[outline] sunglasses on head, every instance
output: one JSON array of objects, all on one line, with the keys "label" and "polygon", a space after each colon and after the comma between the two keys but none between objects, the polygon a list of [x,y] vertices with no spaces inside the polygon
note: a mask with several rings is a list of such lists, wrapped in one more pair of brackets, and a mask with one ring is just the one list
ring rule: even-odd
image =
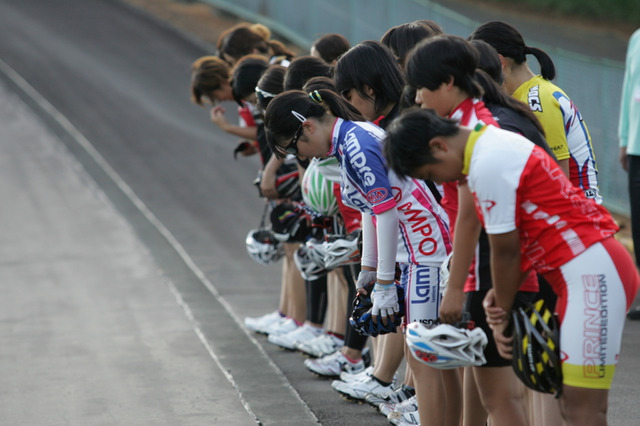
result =
[{"label": "sunglasses on head", "polygon": [[298,155],[297,143],[299,139],[303,132],[303,124],[307,119],[302,115],[292,110],[291,112],[301,123],[299,127],[296,131],[291,141],[287,146],[283,147],[278,146],[278,149],[284,154]]},{"label": "sunglasses on head", "polygon": [[267,99],[272,98],[276,96],[277,95],[263,90],[257,87],[255,89],[256,97],[259,102],[264,103]]}]

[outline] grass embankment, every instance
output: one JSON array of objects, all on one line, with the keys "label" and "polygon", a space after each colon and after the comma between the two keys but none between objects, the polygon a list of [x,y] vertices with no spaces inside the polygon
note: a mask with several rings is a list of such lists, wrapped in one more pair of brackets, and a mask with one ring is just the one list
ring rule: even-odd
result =
[{"label": "grass embankment", "polygon": [[640,0],[485,0],[491,3],[498,3],[512,6],[519,5],[531,11],[549,13],[559,18],[563,17],[568,19],[572,17],[591,20],[602,23],[605,21],[613,24],[618,23],[636,27],[640,27]]}]

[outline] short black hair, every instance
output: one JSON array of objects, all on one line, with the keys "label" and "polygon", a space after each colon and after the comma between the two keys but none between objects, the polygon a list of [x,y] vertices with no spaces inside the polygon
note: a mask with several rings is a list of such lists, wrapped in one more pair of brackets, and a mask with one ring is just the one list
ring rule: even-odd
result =
[{"label": "short black hair", "polygon": [[417,88],[423,87],[433,91],[437,89],[442,83],[447,83],[453,78],[453,84],[472,97],[479,98],[482,94],[482,90],[473,77],[479,61],[479,53],[470,43],[461,37],[450,35],[441,35],[421,41],[412,51],[407,59],[405,70],[408,83]]},{"label": "short black hair", "polygon": [[361,96],[366,99],[371,99],[364,91],[364,85],[369,86],[375,93],[374,106],[376,113],[380,114],[390,103],[398,104],[405,83],[403,74],[391,50],[380,42],[371,40],[362,42],[353,47],[340,58],[335,66],[334,77],[336,88],[340,94],[353,88]]},{"label": "short black hair", "polygon": [[320,76],[331,77],[334,69],[320,58],[307,55],[308,56],[302,56],[292,60],[286,71],[284,83],[284,91],[295,90],[301,90],[306,82],[313,77]]},{"label": "short black hair", "polygon": [[428,142],[437,136],[452,137],[459,132],[459,126],[456,120],[441,117],[434,111],[429,109],[409,108],[391,123],[387,130],[384,146],[384,152],[389,168],[395,172],[400,178],[410,176],[421,166],[428,164],[433,164],[437,162],[433,156]]},{"label": "short black hair", "polygon": [[429,26],[423,21],[415,21],[395,26],[386,31],[380,40],[380,42],[389,48],[394,54],[398,63],[403,68],[408,53],[421,41],[434,36],[442,34],[442,29],[438,30],[437,23],[432,23],[436,26]]},{"label": "short black hair", "polygon": [[255,92],[255,88],[262,74],[269,68],[269,64],[262,56],[256,55],[249,55],[244,57],[237,63],[232,72],[231,81],[232,93],[235,101],[241,106],[243,106],[243,100]]},{"label": "short black hair", "polygon": [[331,64],[335,60],[336,60],[351,47],[349,41],[341,34],[332,33],[330,34],[325,34],[314,42],[313,45],[320,56],[327,64]]}]

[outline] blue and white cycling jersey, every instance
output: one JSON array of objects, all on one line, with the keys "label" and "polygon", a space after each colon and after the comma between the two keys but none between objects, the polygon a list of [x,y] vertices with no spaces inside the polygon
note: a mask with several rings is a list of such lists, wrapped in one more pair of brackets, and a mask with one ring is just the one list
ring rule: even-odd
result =
[{"label": "blue and white cycling jersey", "polygon": [[329,154],[336,157],[340,164],[341,179],[340,177],[341,192],[344,204],[374,216],[394,208],[398,210],[400,236],[396,258],[396,262],[441,265],[451,249],[452,242],[450,236],[448,219],[446,213],[438,203],[424,181],[413,179],[401,179],[387,169],[382,149],[385,132],[377,126],[368,122],[351,122],[338,118],[333,128],[332,145]]}]

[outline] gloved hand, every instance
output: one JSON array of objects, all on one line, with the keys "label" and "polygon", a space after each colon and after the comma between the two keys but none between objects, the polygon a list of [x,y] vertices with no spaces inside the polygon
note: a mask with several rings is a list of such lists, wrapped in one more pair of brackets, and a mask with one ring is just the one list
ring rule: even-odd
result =
[{"label": "gloved hand", "polygon": [[377,316],[381,316],[382,323],[386,325],[388,320],[393,322],[395,316],[399,311],[399,307],[398,303],[396,285],[392,283],[388,285],[383,285],[376,283],[373,290],[371,297],[373,304],[371,314],[374,321],[377,321]]},{"label": "gloved hand", "polygon": [[363,289],[364,287],[372,282],[376,281],[377,276],[375,271],[361,270],[358,275],[356,283],[356,289],[359,293],[366,294],[366,293]]}]

